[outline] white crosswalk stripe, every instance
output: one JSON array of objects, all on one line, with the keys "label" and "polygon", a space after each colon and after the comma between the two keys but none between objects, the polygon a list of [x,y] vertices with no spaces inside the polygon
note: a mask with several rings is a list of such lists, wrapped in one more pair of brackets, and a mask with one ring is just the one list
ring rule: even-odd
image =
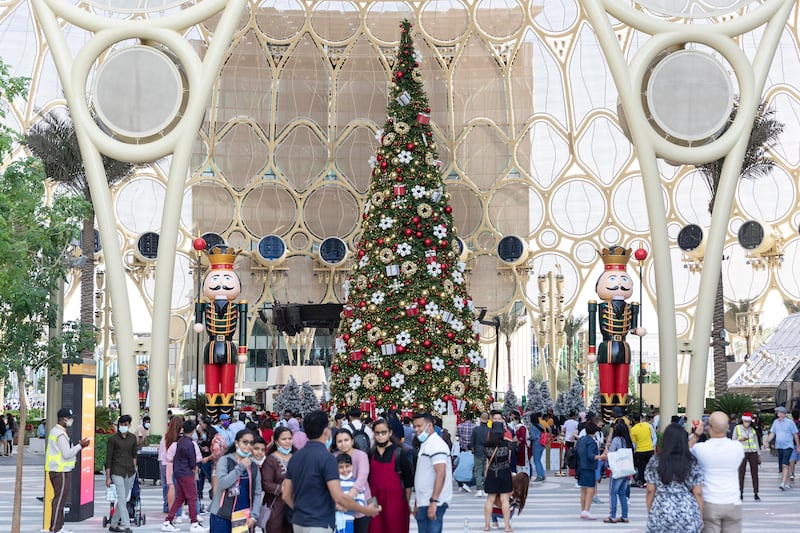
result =
[{"label": "white crosswalk stripe", "polygon": [[[592,511],[597,521],[586,521],[579,518],[579,492],[571,478],[550,475],[544,483],[531,483],[527,504],[522,513],[511,522],[514,532],[549,531],[563,533],[584,533],[588,531],[612,530],[616,533],[643,532],[646,520],[643,489],[631,488],[629,524],[605,524],[601,520],[608,516],[608,482],[604,481],[600,489],[601,504],[593,504]],[[745,481],[745,495],[743,511],[745,530],[764,529],[798,531],[797,505],[800,500],[800,487],[785,491],[779,490],[775,459],[768,456],[760,470],[761,502],[754,502],[748,474]],[[22,533],[39,533],[41,526],[43,504],[35,498],[41,495],[44,476],[41,458],[27,456],[23,482]],[[466,494],[456,489],[453,500],[445,516],[444,533],[465,533],[465,520],[471,533],[483,531],[483,498],[475,498],[473,494]],[[4,458],[0,462],[0,501],[0,532],[10,531],[13,498],[14,464],[16,457]],[[148,481],[142,485],[142,506],[147,518],[146,526],[133,527],[133,532],[144,533],[158,532],[164,517],[161,501],[161,488]],[[101,500],[105,492],[103,477],[96,476],[96,494],[95,517],[79,523],[68,523],[64,526],[76,533],[103,531],[102,518],[108,511],[108,504]],[[188,531],[189,525],[185,522],[178,527],[183,531]],[[411,531],[417,532],[413,519]]]}]

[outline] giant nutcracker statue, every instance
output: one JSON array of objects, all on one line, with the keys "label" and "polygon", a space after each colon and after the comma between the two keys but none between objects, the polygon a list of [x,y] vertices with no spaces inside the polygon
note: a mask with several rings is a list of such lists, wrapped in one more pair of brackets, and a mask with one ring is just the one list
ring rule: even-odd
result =
[{"label": "giant nutcracker statue", "polygon": [[[604,264],[604,270],[597,281],[595,290],[602,303],[590,301],[588,306],[589,316],[588,362],[598,361],[599,371],[599,383],[602,409],[605,420],[611,418],[613,408],[617,406],[626,408],[629,385],[629,367],[631,359],[630,348],[626,340],[627,333],[632,333],[639,336],[647,334],[643,328],[637,327],[639,311],[639,304],[625,302],[633,294],[633,283],[625,268],[631,256],[632,250],[617,245],[604,248],[600,254]],[[599,323],[602,341],[596,351],[596,323]]]},{"label": "giant nutcracker statue", "polygon": [[[203,282],[203,292],[208,301],[197,301],[195,308],[195,332],[207,331],[209,339],[203,350],[205,389],[208,413],[216,422],[221,414],[231,415],[233,410],[237,363],[243,365],[247,360],[247,301],[234,302],[241,292],[241,281],[233,269],[235,257],[239,253],[225,244],[215,246],[207,252],[211,267]],[[239,322],[239,348],[232,340],[237,327]],[[240,371],[239,387],[244,373]]]}]

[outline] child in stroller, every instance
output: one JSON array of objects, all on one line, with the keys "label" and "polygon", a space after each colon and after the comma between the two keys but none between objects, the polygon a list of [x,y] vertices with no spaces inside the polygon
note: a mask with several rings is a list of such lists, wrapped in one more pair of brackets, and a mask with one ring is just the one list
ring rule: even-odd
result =
[{"label": "child in stroller", "polygon": [[[138,527],[139,526],[146,524],[146,515],[142,512],[141,505],[140,488],[138,472],[134,476],[133,485],[128,499],[126,505],[131,522]],[[103,528],[107,527],[111,522],[115,512],[117,496],[113,486],[107,490],[106,498],[110,505],[110,509],[108,517],[103,516]]]}]

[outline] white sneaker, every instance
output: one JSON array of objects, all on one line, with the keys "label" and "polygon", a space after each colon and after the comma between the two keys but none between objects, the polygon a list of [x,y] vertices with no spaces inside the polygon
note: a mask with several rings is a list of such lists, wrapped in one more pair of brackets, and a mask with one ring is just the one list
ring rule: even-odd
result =
[{"label": "white sneaker", "polygon": [[181,516],[177,516],[173,519],[172,523],[175,524],[181,524],[183,521],[183,517]]},{"label": "white sneaker", "polygon": [[189,530],[191,533],[201,533],[208,532],[210,528],[203,526],[200,522],[196,522],[191,524],[191,526]]},{"label": "white sneaker", "polygon": [[476,498],[485,497],[486,495],[486,493],[482,490],[478,490],[475,495]]},{"label": "white sneaker", "polygon": [[461,487],[461,489],[465,492],[469,494],[472,492],[470,488],[467,484],[462,484]]},{"label": "white sneaker", "polygon": [[170,532],[174,532],[179,531],[179,528],[178,528],[172,523],[168,521],[164,521],[161,527],[161,531]]}]

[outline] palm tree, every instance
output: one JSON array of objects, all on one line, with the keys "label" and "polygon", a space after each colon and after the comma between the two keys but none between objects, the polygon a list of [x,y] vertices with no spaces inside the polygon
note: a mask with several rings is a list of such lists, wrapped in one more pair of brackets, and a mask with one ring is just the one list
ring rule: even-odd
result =
[{"label": "palm tree", "polygon": [[[94,284],[95,262],[94,221],[95,217],[90,190],[73,122],[65,110],[53,109],[45,114],[30,128],[24,141],[31,153],[42,161],[47,177],[88,202],[90,207],[83,223],[80,247],[86,260],[80,267],[81,290],[80,295],[80,320],[82,327],[94,329]],[[102,159],[107,182],[110,187],[129,176],[135,167],[132,163],[119,161],[103,155]],[[91,358],[91,351],[82,353],[82,357]]]},{"label": "palm tree", "polygon": [[800,312],[800,301],[793,300],[789,299],[784,299],[783,302],[788,314],[792,314]]},{"label": "palm tree", "polygon": [[[740,178],[753,179],[769,175],[775,163],[766,153],[776,144],[785,126],[775,118],[775,110],[762,101],[758,106],[741,169]],[[727,383],[728,379],[724,335],[724,296],[721,272],[717,286],[712,325],[712,343],[713,351],[715,396],[719,397],[727,392]],[[713,213],[713,208],[725,158],[697,166],[710,191],[709,212]],[[730,117],[730,124],[735,119],[739,106],[738,99],[734,104]]]},{"label": "palm tree", "polygon": [[512,383],[511,356],[511,337],[521,326],[525,324],[527,316],[515,313],[513,310],[497,315],[498,324],[498,331],[504,335],[506,339],[508,384]]}]

